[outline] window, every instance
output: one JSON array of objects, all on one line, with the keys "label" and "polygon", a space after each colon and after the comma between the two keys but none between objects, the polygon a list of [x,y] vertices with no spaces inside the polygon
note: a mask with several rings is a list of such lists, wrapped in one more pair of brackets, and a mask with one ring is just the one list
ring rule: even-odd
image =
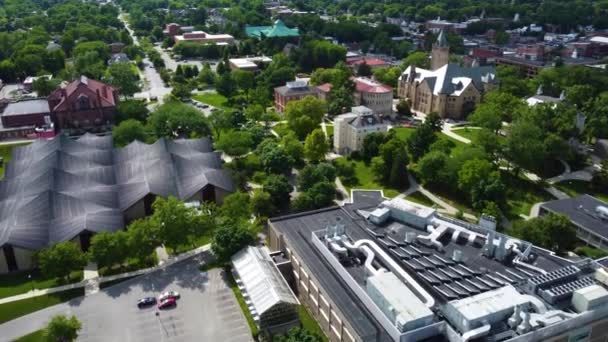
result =
[{"label": "window", "polygon": [[78,97],[79,105],[79,109],[83,110],[90,109],[90,105],[89,98],[85,95],[81,95]]}]

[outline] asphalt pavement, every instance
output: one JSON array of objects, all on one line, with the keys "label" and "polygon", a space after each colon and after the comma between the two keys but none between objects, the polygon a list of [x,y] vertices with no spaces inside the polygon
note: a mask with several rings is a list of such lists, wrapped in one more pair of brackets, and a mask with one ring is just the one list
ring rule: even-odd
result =
[{"label": "asphalt pavement", "polygon": [[[131,279],[86,297],[77,298],[69,302],[47,308],[0,325],[0,335],[3,340],[10,341],[44,327],[53,316],[59,314],[76,315],[83,325],[78,341],[220,341],[248,342],[253,340],[245,318],[231,290],[225,282],[223,271],[218,269],[203,273],[198,270],[198,265],[204,256],[198,256],[143,276]],[[144,309],[138,309],[136,303],[138,299],[149,296],[155,296],[167,290],[174,290],[181,294],[176,307],[171,309],[159,310],[154,306]]]}]

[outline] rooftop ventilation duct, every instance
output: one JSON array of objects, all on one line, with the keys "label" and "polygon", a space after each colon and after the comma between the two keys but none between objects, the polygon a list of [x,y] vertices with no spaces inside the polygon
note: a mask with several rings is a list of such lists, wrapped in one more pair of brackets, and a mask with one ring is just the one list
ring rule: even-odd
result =
[{"label": "rooftop ventilation duct", "polygon": [[486,238],[486,242],[483,248],[482,253],[485,257],[491,258],[494,256],[494,252],[495,248],[494,241],[495,235],[494,231],[489,231],[487,236]]},{"label": "rooftop ventilation duct", "polygon": [[463,252],[460,250],[457,249],[453,251],[452,260],[458,263],[459,262],[461,262],[463,257]]}]

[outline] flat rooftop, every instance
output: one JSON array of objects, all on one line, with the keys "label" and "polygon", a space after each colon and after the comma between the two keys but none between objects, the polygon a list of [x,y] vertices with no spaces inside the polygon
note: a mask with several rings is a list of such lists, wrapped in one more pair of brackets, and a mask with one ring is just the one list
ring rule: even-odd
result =
[{"label": "flat rooftop", "polygon": [[586,194],[577,197],[547,202],[541,205],[541,207],[551,212],[565,215],[569,217],[572,222],[578,226],[594,233],[604,238],[608,239],[608,219],[602,218],[598,212],[596,211],[598,207],[604,207],[608,208],[608,204],[594,197]]},{"label": "flat rooftop", "polygon": [[29,100],[9,103],[2,113],[1,116],[14,116],[32,114],[41,114],[50,113],[49,105],[47,99],[35,99],[33,100]]}]

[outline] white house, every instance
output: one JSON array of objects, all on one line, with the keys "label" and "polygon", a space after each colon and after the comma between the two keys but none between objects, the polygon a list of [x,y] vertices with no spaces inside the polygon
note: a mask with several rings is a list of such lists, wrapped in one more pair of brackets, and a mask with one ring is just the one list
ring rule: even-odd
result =
[{"label": "white house", "polygon": [[386,132],[388,129],[388,122],[381,116],[374,114],[370,108],[363,106],[352,107],[352,112],[337,116],[334,120],[334,148],[337,153],[342,154],[349,154],[362,148],[363,140],[366,135],[373,132]]}]

